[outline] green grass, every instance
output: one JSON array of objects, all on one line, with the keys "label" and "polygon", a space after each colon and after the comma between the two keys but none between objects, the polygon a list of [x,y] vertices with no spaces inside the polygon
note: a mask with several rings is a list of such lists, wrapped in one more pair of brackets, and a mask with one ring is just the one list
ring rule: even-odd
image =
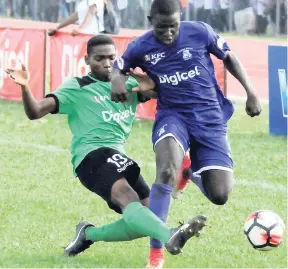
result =
[{"label": "green grass", "polygon": [[[0,267],[52,268],[103,267],[109,268],[145,267],[149,243],[148,238],[122,243],[97,243],[89,250],[76,258],[68,259],[62,257],[62,247],[66,245],[73,236],[75,225],[81,218],[87,219],[98,225],[109,223],[119,218],[117,214],[109,210],[102,200],[84,188],[72,174],[72,168],[68,151],[71,135],[64,116],[48,116],[41,120],[32,122],[25,118],[21,104],[0,101],[0,142],[1,146],[0,163],[1,178],[0,183],[0,210],[1,214],[0,229]],[[182,255],[172,256],[167,253],[165,267],[182,268],[287,268],[286,242],[275,250],[268,252],[256,251],[250,246],[243,233],[243,224],[248,214],[259,209],[267,209],[275,211],[285,220],[287,219],[286,142],[284,138],[268,136],[268,109],[266,105],[261,117],[252,119],[245,115],[243,105],[236,105],[236,115],[231,120],[229,130],[235,164],[236,185],[228,203],[222,207],[212,205],[193,184],[190,184],[181,201],[172,201],[169,220],[169,224],[174,226],[180,220],[202,213],[208,216],[211,225],[200,238],[192,239],[187,245]],[[126,148],[130,156],[139,162],[144,176],[151,186],[155,175],[154,156],[150,140],[152,123],[148,121],[137,121]]]}]

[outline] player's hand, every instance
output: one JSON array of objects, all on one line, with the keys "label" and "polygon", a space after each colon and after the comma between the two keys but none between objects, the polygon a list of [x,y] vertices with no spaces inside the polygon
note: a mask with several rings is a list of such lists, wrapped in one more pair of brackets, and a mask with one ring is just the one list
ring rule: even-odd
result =
[{"label": "player's hand", "polygon": [[51,36],[55,35],[57,33],[57,29],[49,29],[48,31],[48,35]]},{"label": "player's hand", "polygon": [[80,34],[81,33],[79,29],[78,28],[74,28],[71,33],[72,36],[76,36]]},{"label": "player's hand", "polygon": [[117,103],[120,102],[127,102],[129,97],[129,94],[125,86],[125,83],[127,79],[123,76],[117,76],[117,78],[113,79],[112,82],[111,96],[111,100]]},{"label": "player's hand", "polygon": [[134,69],[131,68],[127,75],[134,77],[138,82],[139,84],[139,86],[132,89],[132,91],[136,92],[140,92],[153,91],[155,87],[155,83],[153,81],[147,74],[148,73],[143,72],[142,69],[138,68]]},{"label": "player's hand", "polygon": [[113,9],[113,5],[110,0],[104,0],[104,4],[106,4],[106,5],[109,9]]},{"label": "player's hand", "polygon": [[255,94],[249,94],[246,103],[246,112],[250,117],[259,116],[262,110],[259,99]]},{"label": "player's hand", "polygon": [[30,75],[25,66],[25,65],[22,64],[22,68],[20,69],[5,69],[5,71],[9,76],[9,78],[15,82],[17,84],[21,86],[28,86],[30,77]]}]

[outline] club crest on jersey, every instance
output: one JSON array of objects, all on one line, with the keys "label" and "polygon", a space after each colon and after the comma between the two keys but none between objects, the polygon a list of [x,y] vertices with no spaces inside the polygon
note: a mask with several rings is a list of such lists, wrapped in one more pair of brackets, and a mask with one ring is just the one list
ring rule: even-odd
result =
[{"label": "club crest on jersey", "polygon": [[184,49],[182,52],[184,61],[185,60],[188,60],[192,58],[192,55],[188,49]]},{"label": "club crest on jersey", "polygon": [[191,59],[192,59],[192,55],[191,50],[193,50],[193,48],[187,47],[183,49],[182,49],[176,53],[179,54],[181,53],[183,58],[183,60],[186,60],[184,61]]}]

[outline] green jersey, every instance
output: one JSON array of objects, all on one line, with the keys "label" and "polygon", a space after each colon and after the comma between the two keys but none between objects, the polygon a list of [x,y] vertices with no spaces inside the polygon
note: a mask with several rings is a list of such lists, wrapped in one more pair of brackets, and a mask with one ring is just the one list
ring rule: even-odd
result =
[{"label": "green jersey", "polygon": [[[68,123],[73,135],[70,150],[72,154],[72,162],[74,171],[85,157],[88,153],[101,147],[107,147],[115,149],[125,154],[124,145],[131,131],[133,123],[135,118],[136,108],[139,102],[137,93],[130,93],[130,103],[116,103],[110,100],[111,86],[111,82],[103,82],[96,79],[90,74],[81,78],[72,78],[65,82],[54,92],[46,96],[49,97],[54,97],[57,104],[57,109],[55,113],[68,114]],[[130,77],[125,84],[128,90],[139,85],[134,78]]]}]

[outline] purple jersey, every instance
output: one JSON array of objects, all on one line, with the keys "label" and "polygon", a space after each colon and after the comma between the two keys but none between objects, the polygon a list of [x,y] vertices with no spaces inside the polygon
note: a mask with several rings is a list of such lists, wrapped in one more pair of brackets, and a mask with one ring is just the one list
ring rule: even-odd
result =
[{"label": "purple jersey", "polygon": [[169,46],[159,43],[154,37],[153,31],[148,32],[131,43],[121,58],[116,62],[116,66],[124,73],[128,72],[130,68],[140,67],[150,76],[157,85],[158,93],[157,109],[158,111],[156,119],[166,112],[172,112],[185,113],[192,121],[200,123],[222,123],[227,121],[231,116],[233,112],[232,104],[224,97],[217,83],[215,75],[214,66],[210,57],[210,53],[222,60],[229,48],[225,41],[215,33],[209,25],[201,22],[181,22],[180,26],[179,35],[175,42]]}]

